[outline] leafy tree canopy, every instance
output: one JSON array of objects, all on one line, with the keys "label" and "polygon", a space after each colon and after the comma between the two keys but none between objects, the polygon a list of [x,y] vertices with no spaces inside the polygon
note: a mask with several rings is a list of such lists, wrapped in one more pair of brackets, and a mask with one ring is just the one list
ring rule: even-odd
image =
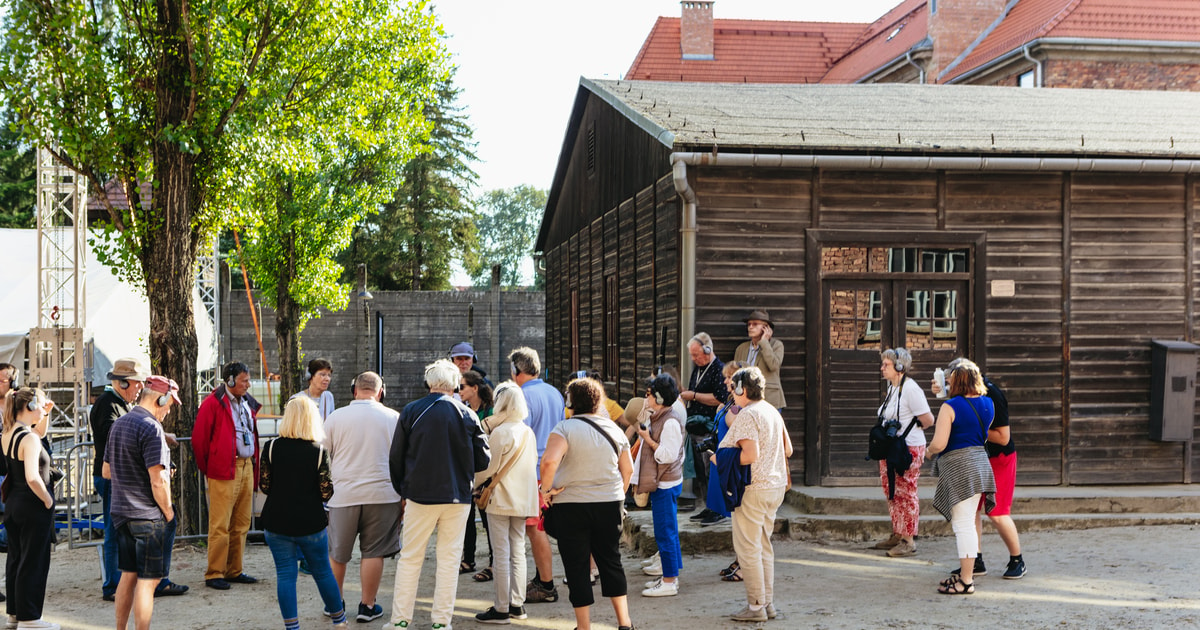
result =
[{"label": "leafy tree canopy", "polygon": [[32,145],[22,142],[18,133],[7,124],[0,124],[0,228],[35,228],[36,176],[35,170],[36,150]]},{"label": "leafy tree canopy", "polygon": [[508,288],[524,286],[522,269],[526,262],[531,260],[534,244],[547,200],[547,192],[528,185],[523,185],[510,189],[489,190],[478,203],[483,209],[477,225],[480,243],[480,253],[474,267],[469,269],[476,286],[485,285],[489,282],[491,265],[501,264],[501,285]]}]

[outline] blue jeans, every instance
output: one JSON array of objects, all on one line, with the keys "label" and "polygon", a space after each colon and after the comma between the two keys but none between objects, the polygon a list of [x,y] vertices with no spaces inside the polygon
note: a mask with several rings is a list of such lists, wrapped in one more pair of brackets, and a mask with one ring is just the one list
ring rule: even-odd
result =
[{"label": "blue jeans", "polygon": [[341,595],[330,564],[327,532],[323,530],[315,534],[297,537],[288,536],[267,531],[264,536],[272,554],[276,568],[277,586],[277,597],[281,613],[284,620],[297,619],[297,593],[298,561],[301,557],[305,558],[322,599],[325,611],[337,611],[343,608]]},{"label": "blue jeans", "polygon": [[655,538],[662,564],[663,577],[670,578],[678,577],[682,565],[681,548],[678,529],[678,500],[681,493],[681,485],[670,488],[656,490],[650,493]]},{"label": "blue jeans", "polygon": [[103,567],[102,595],[115,595],[120,578],[120,571],[118,567],[118,548],[116,532],[112,524],[111,509],[111,480],[98,476],[94,476],[94,485],[101,498],[103,507],[104,535],[102,547]]}]

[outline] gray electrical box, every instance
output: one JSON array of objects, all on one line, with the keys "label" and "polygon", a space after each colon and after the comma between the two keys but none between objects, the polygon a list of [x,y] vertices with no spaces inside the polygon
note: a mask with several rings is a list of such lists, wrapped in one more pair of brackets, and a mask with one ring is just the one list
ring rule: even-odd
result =
[{"label": "gray electrical box", "polygon": [[1195,384],[1197,369],[1197,354],[1200,350],[1200,346],[1182,341],[1152,340],[1152,370],[1151,381],[1149,437],[1157,441],[1189,441],[1193,439],[1196,395]]}]

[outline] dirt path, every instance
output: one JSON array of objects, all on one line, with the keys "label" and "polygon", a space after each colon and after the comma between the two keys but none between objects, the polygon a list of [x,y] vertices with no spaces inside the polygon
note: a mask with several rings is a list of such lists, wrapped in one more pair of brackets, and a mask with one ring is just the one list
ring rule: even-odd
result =
[{"label": "dirt path", "polygon": [[[1030,574],[1019,582],[999,578],[1007,557],[997,537],[985,536],[985,554],[991,574],[978,580],[976,596],[952,597],[936,594],[935,585],[953,565],[954,544],[951,538],[921,539],[917,557],[891,560],[861,544],[777,541],[776,605],[781,615],[766,628],[961,628],[1001,626],[1013,628],[1200,628],[1200,525],[1030,533],[1022,539]],[[186,596],[157,599],[153,627],[190,630],[269,629],[282,627],[276,602],[274,571],[267,547],[253,544],[247,552],[246,572],[266,579],[258,584],[221,592],[203,588],[203,549],[178,548],[171,578],[193,588]],[[721,583],[716,573],[732,559],[716,555],[685,557],[681,593],[675,598],[647,599],[637,593],[645,579],[636,558],[626,558],[634,623],[643,630],[665,628],[746,628],[754,625],[729,622],[725,616],[741,607],[744,593],[740,584]],[[113,605],[102,601],[96,549],[65,550],[54,553],[45,617],[74,630],[113,628]],[[492,603],[493,587],[461,576],[454,623],[457,628],[485,627],[472,617]],[[551,630],[571,630],[574,625],[564,586],[559,585],[562,602],[528,606],[530,618],[513,626]],[[315,587],[307,577],[300,584],[302,628],[328,628]],[[431,559],[426,561],[414,627],[427,628],[433,583]],[[612,611],[605,601],[592,610],[596,628],[615,628]],[[395,564],[388,561],[380,602],[389,614]],[[355,564],[351,567],[345,594],[352,610],[359,596]],[[481,561],[486,563],[486,543],[480,539]],[[381,623],[354,624],[350,627],[377,628]]]}]

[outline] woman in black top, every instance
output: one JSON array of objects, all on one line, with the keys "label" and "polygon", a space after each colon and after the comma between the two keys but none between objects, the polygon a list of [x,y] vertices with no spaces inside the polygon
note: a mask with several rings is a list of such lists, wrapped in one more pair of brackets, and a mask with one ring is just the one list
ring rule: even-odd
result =
[{"label": "woman in black top", "polygon": [[3,419],[3,435],[0,439],[9,473],[5,482],[5,509],[4,524],[9,536],[9,548],[7,558],[7,627],[58,629],[59,625],[41,620],[49,570],[53,528],[54,501],[51,477],[51,459],[40,441],[48,429],[48,414],[53,405],[40,389],[24,387],[7,394]]},{"label": "woman in black top", "polygon": [[331,616],[335,628],[347,628],[344,606],[328,557],[327,518],[323,505],[333,494],[328,452],[320,445],[324,438],[322,423],[316,406],[310,398],[302,397],[288,401],[279,430],[279,438],[269,441],[262,452],[260,468],[260,487],[266,498],[261,517],[266,539],[276,565],[277,595],[286,630],[299,630],[296,587],[299,557],[305,558],[324,603],[324,611],[337,610]]}]

